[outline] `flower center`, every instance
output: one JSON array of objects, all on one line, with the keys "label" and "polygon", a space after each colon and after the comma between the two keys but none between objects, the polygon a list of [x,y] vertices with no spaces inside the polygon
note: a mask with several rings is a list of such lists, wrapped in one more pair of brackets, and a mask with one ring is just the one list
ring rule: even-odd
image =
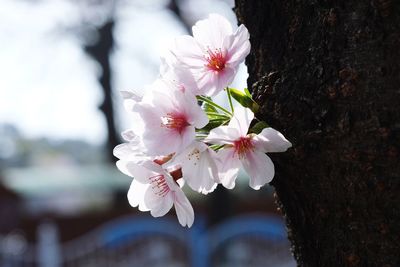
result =
[{"label": "flower center", "polygon": [[164,175],[160,175],[162,174],[150,177],[149,178],[150,183],[153,191],[156,195],[163,197],[169,192],[170,192],[170,189],[165,179]]},{"label": "flower center", "polygon": [[221,49],[216,49],[213,51],[209,49],[207,52],[208,52],[208,56],[206,56],[206,59],[208,63],[206,66],[207,67],[211,70],[216,71],[218,72],[223,70],[225,67],[226,60],[224,55],[223,54]]},{"label": "flower center", "polygon": [[234,141],[234,145],[235,153],[238,153],[239,157],[244,157],[247,152],[255,150],[254,149],[254,145],[252,142],[252,138],[248,136],[244,137],[241,137],[238,139]]},{"label": "flower center", "polygon": [[180,133],[181,135],[182,131],[190,124],[187,121],[186,117],[182,114],[176,114],[168,113],[167,115],[161,118],[162,122],[162,126],[176,131]]}]

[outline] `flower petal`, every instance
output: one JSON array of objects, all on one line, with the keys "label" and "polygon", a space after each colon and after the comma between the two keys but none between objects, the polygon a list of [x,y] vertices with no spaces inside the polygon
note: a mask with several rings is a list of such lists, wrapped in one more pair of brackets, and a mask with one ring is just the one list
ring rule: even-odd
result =
[{"label": "flower petal", "polygon": [[240,132],[236,129],[229,126],[219,126],[219,127],[212,129],[209,134],[204,140],[205,143],[218,144],[233,144],[234,140],[235,140],[241,137]]},{"label": "flower petal", "polygon": [[262,132],[253,138],[254,144],[256,148],[264,152],[284,152],[293,145],[278,131],[274,129],[269,127],[262,130]]},{"label": "flower petal", "polygon": [[169,193],[164,196],[159,196],[156,192],[152,190],[151,186],[150,185],[148,189],[145,193],[144,200],[145,205],[150,209],[150,212],[153,217],[159,217],[163,216],[172,208],[173,204],[173,196]]},{"label": "flower petal", "polygon": [[131,112],[133,108],[134,105],[142,100],[142,97],[132,91],[120,91],[121,94],[124,99],[124,106],[127,111]]},{"label": "flower petal", "polygon": [[230,67],[225,67],[223,71],[219,73],[218,77],[218,81],[217,85],[218,91],[216,91],[216,93],[220,92],[223,89],[227,87],[231,84],[235,77],[236,73],[236,69],[234,69]]},{"label": "flower petal", "polygon": [[142,211],[149,211],[149,209],[146,205],[144,199],[145,192],[148,190],[149,184],[144,184],[139,182],[134,179],[133,179],[128,192],[127,196],[129,204],[133,207],[135,207],[139,206],[139,210]]},{"label": "flower petal", "polygon": [[235,67],[239,65],[240,63],[244,61],[245,57],[250,53],[250,49],[251,47],[249,39],[250,35],[247,29],[244,25],[240,25],[239,27],[234,34],[230,44],[225,44],[227,47],[226,48],[228,52],[227,56],[228,58],[227,62],[231,67]]},{"label": "flower petal", "polygon": [[234,148],[230,147],[226,148],[224,148],[218,151],[217,155],[218,155],[220,166],[219,168],[220,172],[220,178],[222,185],[228,189],[231,189],[235,187],[235,181],[237,177],[241,164],[241,162],[239,158],[235,152]]},{"label": "flower petal", "polygon": [[192,125],[199,129],[204,127],[209,122],[208,118],[206,114],[200,106],[197,101],[196,97],[190,92],[184,92],[183,95],[182,108],[184,109],[184,113],[186,114],[188,122]]},{"label": "flower petal", "polygon": [[[116,164],[119,170],[125,174],[129,176],[134,177],[137,181],[145,184],[149,183],[149,182],[148,178],[152,176],[157,175],[157,173],[143,166],[147,164],[149,162],[145,162],[140,164],[135,163],[131,161],[119,160]],[[150,163],[151,165],[151,161],[149,161]]]},{"label": "flower petal", "polygon": [[274,175],[274,166],[270,158],[265,154],[261,152],[256,150],[257,151],[252,151],[247,153],[245,157],[241,159],[243,167],[250,177],[249,186],[256,190],[259,190],[261,186],[262,186],[269,182],[273,179]]},{"label": "flower petal", "polygon": [[250,124],[254,117],[254,113],[249,109],[240,105],[235,108],[234,115],[230,122],[229,121],[228,127],[234,128],[238,130],[241,136],[246,136],[248,132]]},{"label": "flower petal", "polygon": [[144,152],[144,148],[139,144],[139,145],[134,142],[129,142],[131,143],[124,143],[116,146],[113,151],[113,155],[118,158],[122,160],[129,161],[131,161],[135,163],[139,163],[150,159]]},{"label": "flower petal", "polygon": [[172,192],[174,199],[174,205],[178,220],[181,225],[191,227],[194,221],[194,213],[193,208],[189,201],[185,195],[182,190],[179,189],[179,190]]},{"label": "flower petal", "polygon": [[220,181],[219,180],[218,171],[216,160],[217,154],[205,144],[200,142],[193,142],[193,144],[191,145],[181,153],[174,158],[174,162],[179,163],[182,169],[183,178],[192,189],[200,193],[206,194],[213,191],[216,187],[216,182]]},{"label": "flower petal", "polygon": [[223,41],[226,36],[232,35],[233,31],[232,26],[228,20],[222,16],[217,14],[210,14],[208,18],[203,20],[198,21],[192,28],[193,35],[195,40],[201,44],[206,48],[208,47],[215,48],[222,48]]},{"label": "flower petal", "polygon": [[192,36],[185,35],[179,37],[175,39],[175,46],[171,52],[176,57],[178,61],[188,66],[196,68],[203,67],[205,63],[204,52],[196,41]]}]

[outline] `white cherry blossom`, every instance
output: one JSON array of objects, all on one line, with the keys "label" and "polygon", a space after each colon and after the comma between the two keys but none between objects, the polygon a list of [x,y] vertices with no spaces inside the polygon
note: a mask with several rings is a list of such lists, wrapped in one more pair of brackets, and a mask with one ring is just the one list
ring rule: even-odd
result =
[{"label": "white cherry blossom", "polygon": [[235,186],[235,180],[241,167],[246,171],[250,178],[249,185],[254,189],[258,190],[262,186],[272,180],[274,176],[274,166],[271,160],[265,153],[268,152],[285,152],[292,144],[279,132],[272,128],[266,128],[258,135],[248,133],[249,126],[255,115],[248,108],[238,107],[234,111],[234,116],[227,126],[221,126],[211,130],[209,134],[204,141],[213,144],[221,144],[225,146],[217,152],[220,160],[220,176],[221,182],[226,188],[231,189]]},{"label": "white cherry blossom", "polygon": [[218,170],[217,165],[217,156],[214,150],[213,150],[203,143],[198,141],[195,141],[183,151],[178,155],[174,158],[173,162],[177,163],[181,166],[182,170],[183,178],[190,187],[194,190],[200,193],[207,194],[213,191],[216,187],[219,180]]},{"label": "white cherry blossom", "polygon": [[143,164],[137,164],[133,162],[128,162],[127,164],[123,164],[119,161],[116,166],[124,173],[135,178],[134,179],[131,184],[128,194],[128,200],[131,206],[138,207],[142,211],[150,211],[150,214],[154,217],[159,217],[163,216],[174,206],[178,219],[179,223],[183,226],[191,227],[194,221],[194,211],[189,201],[180,187],[168,173],[159,165],[151,161],[144,162]]}]

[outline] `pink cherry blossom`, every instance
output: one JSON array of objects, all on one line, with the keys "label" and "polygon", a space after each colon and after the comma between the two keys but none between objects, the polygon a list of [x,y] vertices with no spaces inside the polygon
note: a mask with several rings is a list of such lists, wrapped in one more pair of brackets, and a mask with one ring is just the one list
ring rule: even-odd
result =
[{"label": "pink cherry blossom", "polygon": [[135,133],[140,136],[147,154],[151,156],[166,155],[173,153],[179,152],[192,143],[195,137],[195,128],[203,128],[208,122],[208,117],[198,104],[195,96],[188,91],[178,89],[163,80],[157,80],[143,97],[142,101],[134,105],[133,111],[136,112],[139,118],[134,129]]},{"label": "pink cherry blossom", "polygon": [[124,173],[130,176],[134,177],[128,192],[128,200],[131,206],[136,207],[138,206],[140,211],[150,211],[150,214],[154,217],[159,217],[164,216],[174,205],[179,223],[183,226],[191,227],[194,221],[194,211],[189,201],[180,187],[168,173],[159,165],[151,161],[148,161],[141,164],[137,164],[133,162],[126,163],[117,162],[117,167]]},{"label": "pink cherry blossom", "polygon": [[248,134],[248,129],[254,115],[249,109],[241,107],[237,107],[234,112],[234,116],[227,126],[221,126],[211,130],[209,134],[204,141],[213,144],[222,144],[225,146],[217,152],[220,160],[220,176],[221,182],[226,188],[231,189],[235,186],[235,180],[241,167],[246,171],[250,178],[249,184],[252,188],[257,190],[266,183],[271,181],[274,176],[274,166],[271,160],[265,153],[268,152],[285,152],[292,144],[279,132],[272,128],[266,128],[258,135],[252,134]]},{"label": "pink cherry blossom", "polygon": [[[192,28],[193,36],[182,36],[176,39],[175,46],[171,51],[178,61],[188,68],[197,84],[195,95],[202,95],[213,96],[226,87],[232,82],[240,64],[250,52],[249,33],[245,26],[241,24],[234,32],[230,23],[222,16],[215,14],[211,14],[208,18],[197,22]],[[177,75],[187,75],[183,71]]]}]

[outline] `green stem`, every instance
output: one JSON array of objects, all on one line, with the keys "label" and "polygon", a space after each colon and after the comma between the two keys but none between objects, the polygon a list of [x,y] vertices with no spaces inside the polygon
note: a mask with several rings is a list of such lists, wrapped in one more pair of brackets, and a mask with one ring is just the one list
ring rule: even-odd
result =
[{"label": "green stem", "polygon": [[208,115],[214,116],[220,118],[229,119],[230,117],[224,114],[223,114],[216,112],[206,112],[207,116]]},{"label": "green stem", "polygon": [[229,115],[229,117],[232,117],[232,113],[227,110],[224,108],[215,103],[209,99],[205,97],[201,96],[197,96],[197,99],[201,101],[205,102],[214,107],[221,110],[222,111]]},{"label": "green stem", "polygon": [[234,107],[233,109],[232,99],[230,91],[230,88],[228,87],[227,86],[226,90],[228,97],[229,104],[231,109],[232,115],[234,112]]}]

